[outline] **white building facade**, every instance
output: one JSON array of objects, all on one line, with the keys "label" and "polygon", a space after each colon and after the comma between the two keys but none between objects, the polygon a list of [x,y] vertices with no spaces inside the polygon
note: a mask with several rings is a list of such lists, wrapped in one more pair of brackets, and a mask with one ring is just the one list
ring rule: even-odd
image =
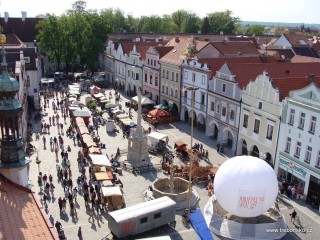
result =
[{"label": "white building facade", "polygon": [[[191,60],[184,60],[182,64],[182,89],[189,87],[196,87],[194,98],[193,121],[194,126],[200,130],[205,131],[206,127],[206,119],[207,99],[207,95],[208,83],[211,73],[211,72],[207,64],[203,64],[199,63],[197,59]],[[192,112],[192,90],[182,92],[181,97],[181,103],[180,120],[188,122],[191,124]]]},{"label": "white building facade", "polygon": [[304,88],[299,90],[291,91],[288,98],[284,102],[284,107],[282,116],[280,136],[277,154],[276,164],[275,168],[278,178],[282,180],[286,179],[289,183],[296,186],[296,188],[301,188],[305,201],[319,210],[320,194],[320,146],[319,142],[320,134],[320,89],[313,83]]}]

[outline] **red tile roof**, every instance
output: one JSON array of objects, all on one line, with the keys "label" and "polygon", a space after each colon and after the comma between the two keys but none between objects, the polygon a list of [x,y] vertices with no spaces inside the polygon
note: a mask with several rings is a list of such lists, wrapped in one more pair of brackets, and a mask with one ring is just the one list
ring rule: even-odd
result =
[{"label": "red tile roof", "polygon": [[5,48],[10,47],[23,47],[25,46],[22,42],[17,36],[16,34],[5,34],[6,38]]},{"label": "red tile roof", "polygon": [[124,53],[129,55],[131,51],[132,51],[134,46],[136,46],[137,52],[140,53],[140,58],[144,60],[146,56],[146,53],[150,46],[162,46],[166,43],[152,42],[123,42],[118,44],[121,44],[124,51]]},{"label": "red tile roof", "polygon": [[271,78],[282,78],[305,77],[310,74],[314,74],[316,76],[320,76],[320,63],[294,63],[280,62],[278,63],[270,63],[266,64],[262,63],[254,64],[255,63],[249,64],[228,63],[229,68],[234,75],[236,75],[236,79],[241,89],[247,85],[250,80],[254,81],[258,75],[262,74],[265,70]]},{"label": "red tile roof", "polygon": [[21,186],[17,186],[0,175],[0,239],[28,239],[33,240],[40,239],[38,240],[47,239],[58,239],[56,232],[50,222],[43,217],[45,213],[40,210],[35,199],[32,194],[31,191]]},{"label": "red tile roof", "polygon": [[205,41],[203,41],[195,40],[191,37],[186,40],[181,42],[174,47],[174,49],[169,52],[160,59],[160,62],[166,63],[178,66],[180,66],[182,63],[186,58],[186,57],[184,54],[184,52],[188,45],[190,43],[194,40],[195,42],[197,51],[199,51],[203,48],[209,43]]},{"label": "red tile roof", "polygon": [[16,34],[21,41],[26,42],[33,42],[38,34],[38,30],[35,26],[44,18],[26,18],[25,21],[22,21],[22,18],[13,18],[9,17],[8,22],[6,23],[4,18],[0,18],[0,25],[2,26],[3,30],[2,34]]},{"label": "red tile roof", "polygon": [[229,42],[225,41],[223,42],[211,42],[210,44],[216,48],[222,55],[244,55],[248,54],[253,55],[259,55],[259,53],[256,45],[250,42]]},{"label": "red tile roof", "polygon": [[292,64],[293,63],[305,63],[320,62],[320,58],[316,58],[304,56],[296,55],[291,59]]},{"label": "red tile roof", "polygon": [[199,63],[203,63],[201,64],[207,63],[211,71],[211,79],[216,75],[216,71],[220,69],[225,63],[262,63],[262,59],[259,57],[243,57],[239,56],[237,57],[229,57],[211,58],[203,58],[199,59]]},{"label": "red tile roof", "polygon": [[279,88],[280,98],[282,101],[285,97],[289,96],[289,92],[293,90],[298,90],[303,88],[307,86],[313,82],[319,87],[320,87],[320,76],[315,76],[312,82],[307,78],[309,77],[294,78],[288,77],[290,78],[273,78],[272,80],[274,87]]},{"label": "red tile roof", "polygon": [[[285,38],[289,41],[291,45],[296,46],[306,46],[308,43],[308,39],[310,38],[304,35],[290,34],[283,34]],[[301,43],[300,40],[303,40],[306,44]]]},{"label": "red tile roof", "polygon": [[166,54],[174,48],[173,46],[156,46],[155,48],[159,55],[159,59],[160,59]]}]

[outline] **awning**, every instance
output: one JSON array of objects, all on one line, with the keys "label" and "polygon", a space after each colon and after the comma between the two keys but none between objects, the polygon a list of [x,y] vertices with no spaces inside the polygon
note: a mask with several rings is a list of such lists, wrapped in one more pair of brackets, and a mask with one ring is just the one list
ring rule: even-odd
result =
[{"label": "awning", "polygon": [[160,141],[160,140],[165,141],[167,140],[168,136],[164,134],[157,132],[153,132],[147,135],[148,142],[149,147],[150,146],[154,145]]},{"label": "awning", "polygon": [[111,171],[106,171],[108,172],[96,172],[95,175],[96,180],[100,181],[107,180],[113,180],[113,175]]},{"label": "awning", "polygon": [[190,219],[193,227],[198,236],[199,240],[212,240],[214,239],[210,230],[209,229],[203,216],[200,209],[196,209],[193,213],[193,211],[190,212]]},{"label": "awning", "polygon": [[74,116],[77,117],[90,117],[91,115],[89,111],[85,110],[77,110],[73,112]]},{"label": "awning", "polygon": [[88,134],[87,135],[86,133],[82,135],[82,139],[85,144],[88,146],[86,147],[96,146],[96,145],[93,141],[92,137]]},{"label": "awning", "polygon": [[[110,161],[106,155],[98,154],[89,154],[90,159],[91,157],[92,163],[92,164],[97,165],[107,166],[111,166],[111,162]],[[103,180],[111,180],[107,178],[105,179]]]},{"label": "awning", "polygon": [[122,196],[123,194],[120,188],[121,187],[115,186],[113,187],[101,187],[102,193],[104,197],[113,196]]},{"label": "awning", "polygon": [[89,154],[101,154],[101,151],[98,147],[92,146],[90,147],[89,148]]},{"label": "awning", "polygon": [[178,147],[185,145],[188,145],[181,140],[179,140],[175,142],[175,145]]},{"label": "awning", "polygon": [[155,109],[148,112],[148,114],[149,114],[156,118],[163,117],[169,117],[170,115],[170,113],[162,109]]},{"label": "awning", "polygon": [[95,97],[93,98],[100,98],[105,96],[101,93],[99,93],[97,94],[92,95]]},{"label": "awning", "polygon": [[78,126],[79,127],[78,123],[79,124],[84,124],[85,125],[83,118],[79,117],[76,117],[75,120]]},{"label": "awning", "polygon": [[89,132],[86,126],[78,126],[79,130],[81,135],[85,134],[89,134]]},{"label": "awning", "polygon": [[[155,104],[155,102],[147,97],[141,97],[141,105]],[[132,100],[138,103],[138,96],[136,96],[132,98]]]},{"label": "awning", "polygon": [[81,95],[80,94],[79,90],[74,89],[70,89],[69,92],[69,94]]}]

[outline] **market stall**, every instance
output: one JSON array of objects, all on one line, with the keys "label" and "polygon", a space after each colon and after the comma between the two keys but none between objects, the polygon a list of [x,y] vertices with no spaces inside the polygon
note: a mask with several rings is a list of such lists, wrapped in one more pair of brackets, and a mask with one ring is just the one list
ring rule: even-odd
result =
[{"label": "market stall", "polygon": [[[105,166],[110,167],[111,165],[111,163],[109,159],[106,155],[98,154],[89,154],[89,156],[91,160],[93,165]],[[112,171],[111,174],[111,178],[110,176],[105,179],[101,179],[104,180],[112,180],[113,178]],[[98,176],[102,177],[104,176],[100,176],[102,173],[99,175],[98,173]]]},{"label": "market stall", "polygon": [[89,111],[85,110],[75,110],[75,112],[74,110],[72,114],[74,118],[74,119],[78,117],[84,118],[83,119],[86,125],[89,124],[90,119],[91,115],[91,113]]},{"label": "market stall", "polygon": [[94,85],[90,87],[90,93],[91,95],[98,94],[99,93],[101,88],[98,87]]},{"label": "market stall", "polygon": [[160,145],[165,146],[167,143],[169,139],[168,136],[159,132],[153,132],[147,135],[148,146],[152,146],[155,147],[160,144]]},{"label": "market stall", "polygon": [[[113,172],[111,171],[102,172],[104,171],[100,172],[95,172],[94,175],[96,180],[98,181],[111,180],[111,181],[114,180]],[[96,164],[100,166],[102,165],[100,164]],[[95,154],[94,156],[96,156]]]},{"label": "market stall", "polygon": [[101,150],[97,147],[96,146],[92,146],[88,148],[89,155],[92,154],[101,154]]},{"label": "market stall", "polygon": [[119,186],[116,186],[112,187],[101,187],[101,191],[103,196],[105,199],[105,201],[104,201],[107,205],[108,210],[110,211],[125,207],[125,203],[122,191]]},{"label": "market stall", "polygon": [[171,117],[170,113],[165,110],[158,108],[160,109],[154,109],[150,111],[145,115],[144,116],[144,120],[147,121],[152,124],[155,122],[159,123],[160,124],[169,123],[171,121]]}]

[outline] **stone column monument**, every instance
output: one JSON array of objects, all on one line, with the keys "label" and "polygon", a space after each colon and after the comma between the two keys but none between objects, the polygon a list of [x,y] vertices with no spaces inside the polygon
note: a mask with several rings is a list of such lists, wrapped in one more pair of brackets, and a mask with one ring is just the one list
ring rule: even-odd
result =
[{"label": "stone column monument", "polygon": [[137,126],[135,131],[131,131],[130,137],[128,139],[128,148],[127,161],[131,162],[132,165],[140,165],[145,163],[145,161],[149,161],[149,155],[148,151],[147,138],[143,130],[141,123],[141,92],[139,88],[138,93],[138,111],[137,122]]}]

